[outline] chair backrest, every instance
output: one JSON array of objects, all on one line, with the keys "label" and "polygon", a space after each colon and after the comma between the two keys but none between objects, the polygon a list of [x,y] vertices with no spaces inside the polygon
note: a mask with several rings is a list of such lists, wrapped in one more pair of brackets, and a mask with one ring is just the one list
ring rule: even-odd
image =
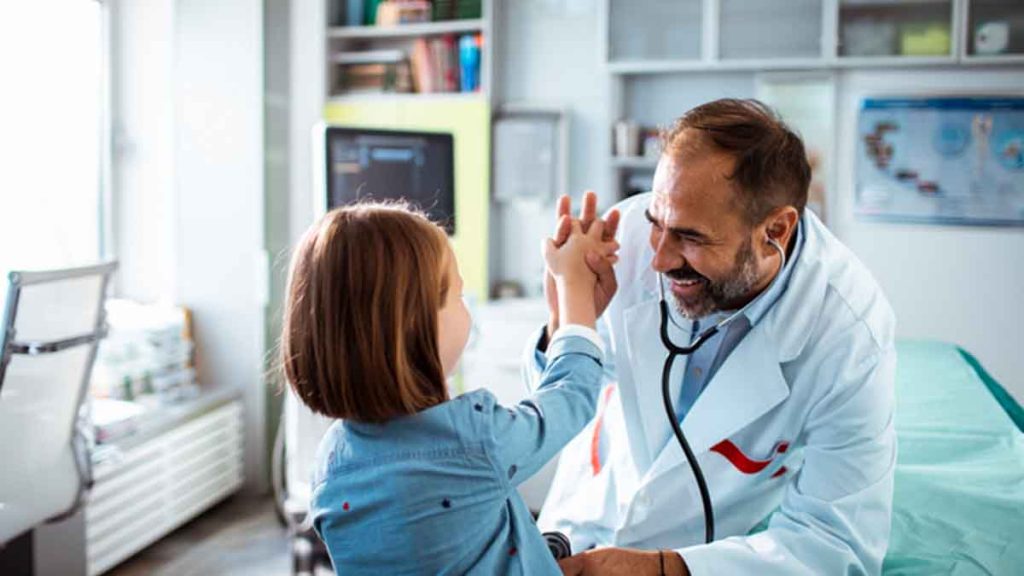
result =
[{"label": "chair backrest", "polygon": [[80,418],[98,342],[106,330],[103,308],[107,286],[117,263],[108,263],[90,267],[40,272],[10,272],[3,331],[0,335],[0,463],[0,545],[47,520],[73,513],[81,504],[91,480],[90,464]]}]

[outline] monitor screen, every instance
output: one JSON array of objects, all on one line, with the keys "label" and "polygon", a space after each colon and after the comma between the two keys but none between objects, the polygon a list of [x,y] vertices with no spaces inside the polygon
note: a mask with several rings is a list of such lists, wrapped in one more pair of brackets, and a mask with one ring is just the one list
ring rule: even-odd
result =
[{"label": "monitor screen", "polygon": [[364,199],[380,200],[403,199],[425,212],[433,221],[443,225],[450,235],[455,232],[454,191],[454,160],[452,134],[328,127],[326,131],[326,189],[328,210]]}]

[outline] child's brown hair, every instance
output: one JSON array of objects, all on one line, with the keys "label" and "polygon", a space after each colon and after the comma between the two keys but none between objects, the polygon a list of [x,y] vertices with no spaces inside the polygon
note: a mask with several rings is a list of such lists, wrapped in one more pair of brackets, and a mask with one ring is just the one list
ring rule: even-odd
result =
[{"label": "child's brown hair", "polygon": [[315,412],[331,417],[378,423],[396,416],[415,413],[449,399],[438,347],[438,315],[449,290],[447,236],[423,215],[402,204],[364,203],[332,210],[308,230],[293,253],[281,346],[283,367],[287,380],[301,401]]}]

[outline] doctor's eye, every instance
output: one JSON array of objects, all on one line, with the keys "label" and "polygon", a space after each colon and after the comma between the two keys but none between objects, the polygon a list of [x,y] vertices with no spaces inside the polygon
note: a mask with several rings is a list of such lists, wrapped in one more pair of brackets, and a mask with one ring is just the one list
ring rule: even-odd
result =
[{"label": "doctor's eye", "polygon": [[655,228],[660,230],[661,226],[657,219],[655,219],[648,208],[644,212],[645,217],[651,225]]},{"label": "doctor's eye", "polygon": [[673,232],[673,236],[678,242],[689,245],[698,246],[702,246],[707,243],[705,239],[697,236],[695,236],[681,232]]}]

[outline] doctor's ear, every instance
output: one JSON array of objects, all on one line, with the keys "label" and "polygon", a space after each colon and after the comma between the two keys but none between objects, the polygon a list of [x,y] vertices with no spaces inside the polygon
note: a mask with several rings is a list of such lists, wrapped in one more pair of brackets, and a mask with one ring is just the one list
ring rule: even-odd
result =
[{"label": "doctor's ear", "polygon": [[771,245],[772,241],[776,242],[784,247],[787,246],[795,231],[799,218],[799,213],[795,207],[791,206],[783,206],[772,211],[765,219],[763,223],[764,235],[764,249],[767,250],[766,254],[774,254],[775,250]]}]

